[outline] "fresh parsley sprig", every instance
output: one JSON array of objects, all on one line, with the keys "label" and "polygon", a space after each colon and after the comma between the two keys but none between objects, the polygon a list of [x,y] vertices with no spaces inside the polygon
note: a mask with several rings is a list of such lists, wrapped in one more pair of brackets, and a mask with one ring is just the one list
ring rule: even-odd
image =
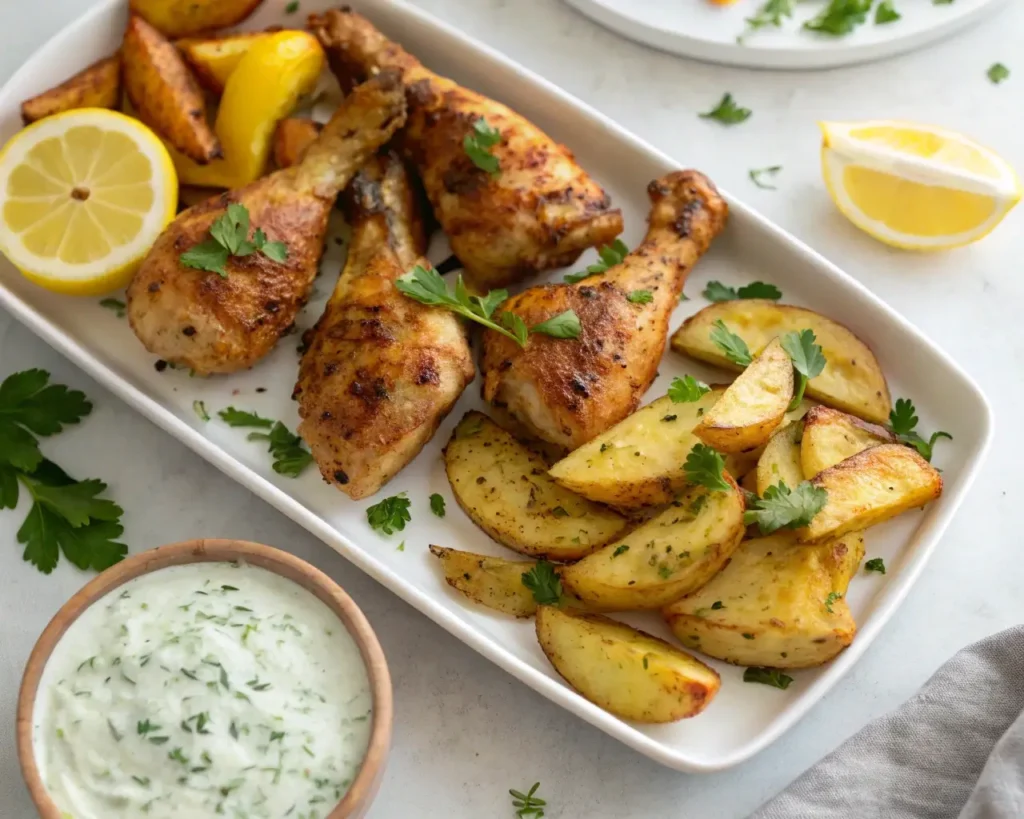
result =
[{"label": "fresh parsley sprig", "polygon": [[725,285],[715,279],[709,282],[702,294],[704,298],[712,302],[718,302],[742,299],[759,299],[778,300],[782,298],[782,292],[774,285],[758,281],[736,288]]},{"label": "fresh parsley sprig", "polygon": [[841,36],[850,33],[858,26],[864,23],[871,8],[874,0],[830,0],[830,4],[815,17],[805,22],[803,26],[805,29],[833,36]]},{"label": "fresh parsley sprig", "polygon": [[799,331],[792,331],[783,335],[780,339],[780,343],[785,352],[790,356],[797,379],[792,400],[789,406],[790,411],[795,409],[802,401],[809,380],[819,375],[823,370],[827,362],[823,354],[821,346],[816,343],[816,337],[812,330],[806,329]]},{"label": "fresh parsley sprig", "polygon": [[404,530],[407,523],[411,521],[411,515],[409,511],[411,503],[403,492],[398,495],[387,497],[380,502],[367,508],[366,512],[369,525],[374,529],[388,535]]},{"label": "fresh parsley sprig", "polygon": [[749,118],[753,112],[749,109],[741,107],[736,103],[731,94],[726,92],[717,105],[709,111],[699,114],[700,118],[711,119],[725,125],[738,124]]},{"label": "fresh parsley sprig", "polygon": [[723,320],[719,319],[714,322],[710,335],[711,341],[720,348],[727,359],[738,366],[745,367],[749,365],[753,359],[748,346],[742,338],[728,330]]},{"label": "fresh parsley sprig", "polygon": [[404,295],[421,303],[433,306],[441,306],[513,340],[524,348],[529,334],[542,334],[563,339],[578,338],[582,329],[576,313],[570,309],[529,328],[518,315],[510,312],[503,312],[497,322],[494,318],[495,309],[509,297],[506,290],[493,290],[482,296],[470,295],[461,276],[457,278],[454,293],[450,292],[443,278],[435,270],[416,265],[413,269],[396,280],[395,286]]},{"label": "fresh parsley sprig", "polygon": [[464,136],[463,145],[464,151],[476,167],[495,177],[499,176],[501,170],[499,158],[491,153],[491,149],[501,142],[501,132],[489,124],[484,117],[474,121],[471,131]]},{"label": "fresh parsley sprig", "polygon": [[944,431],[936,431],[927,440],[916,430],[918,419],[915,406],[910,399],[901,398],[896,400],[895,404],[889,415],[890,429],[902,443],[914,447],[923,458],[930,462],[932,458],[934,445],[941,438],[953,440],[952,435]]},{"label": "fresh parsley sprig", "polygon": [[744,514],[745,525],[757,524],[762,535],[767,535],[782,529],[795,529],[808,525],[814,517],[826,505],[828,494],[826,490],[808,481],[803,481],[791,490],[783,481],[776,485],[768,486],[762,498],[748,496],[748,507]]},{"label": "fresh parsley sprig", "polygon": [[584,271],[565,275],[563,278],[566,283],[574,284],[591,276],[605,272],[610,268],[620,264],[630,252],[628,246],[620,239],[615,239],[611,245],[605,245],[598,248],[599,261],[588,266]]},{"label": "fresh parsley sprig", "polygon": [[743,682],[764,684],[784,690],[793,682],[793,678],[777,669],[766,668],[762,667],[751,667],[744,670]]},{"label": "fresh parsley sprig", "polygon": [[673,378],[667,392],[668,396],[673,403],[690,403],[698,401],[701,397],[710,391],[710,386],[690,375]]},{"label": "fresh parsley sprig", "polygon": [[225,279],[228,274],[225,266],[230,257],[243,257],[259,252],[276,262],[283,263],[288,259],[288,249],[284,242],[269,242],[265,233],[258,227],[249,240],[250,218],[249,211],[244,205],[233,203],[227,206],[226,212],[212,223],[209,231],[211,238],[194,246],[180,255],[180,263],[187,267],[216,273]]},{"label": "fresh parsley sprig", "polygon": [[282,422],[262,417],[257,414],[229,407],[218,412],[218,416],[231,427],[269,429],[269,433],[251,432],[246,438],[250,441],[268,441],[268,450],[274,458],[272,466],[275,472],[290,477],[297,477],[313,461],[312,454],[304,447],[301,437],[291,432]]},{"label": "fresh parsley sprig", "polygon": [[511,788],[509,792],[513,799],[513,807],[517,809],[515,813],[519,819],[525,819],[525,817],[534,817],[534,819],[542,819],[545,815],[544,809],[547,801],[535,795],[541,783],[535,782],[526,794]]},{"label": "fresh parsley sprig", "polygon": [[521,575],[522,584],[532,593],[537,605],[560,605],[562,597],[562,587],[560,578],[553,564],[545,560],[539,560],[534,567]]},{"label": "fresh parsley sprig", "polygon": [[696,444],[688,455],[684,464],[684,473],[687,481],[693,484],[701,485],[712,491],[730,491],[731,485],[724,476],[725,462],[723,456],[711,447],[704,444]]}]

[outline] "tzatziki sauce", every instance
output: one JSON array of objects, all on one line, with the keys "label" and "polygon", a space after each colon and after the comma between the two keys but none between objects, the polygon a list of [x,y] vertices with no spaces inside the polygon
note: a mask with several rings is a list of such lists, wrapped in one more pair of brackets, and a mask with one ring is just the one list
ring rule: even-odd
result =
[{"label": "tzatziki sauce", "polygon": [[337,616],[308,590],[272,572],[244,564],[211,561],[166,568],[133,579],[90,606],[63,635],[44,669],[34,708],[33,750],[43,783],[55,803],[68,819],[177,818],[323,819],[345,795],[366,754],[372,719],[372,697],[367,671],[357,646]]}]

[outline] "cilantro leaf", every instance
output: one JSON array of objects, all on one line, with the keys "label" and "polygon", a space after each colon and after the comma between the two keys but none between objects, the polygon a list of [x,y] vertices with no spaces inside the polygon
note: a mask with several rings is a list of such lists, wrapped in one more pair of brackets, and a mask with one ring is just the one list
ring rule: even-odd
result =
[{"label": "cilantro leaf", "polygon": [[563,280],[567,283],[574,284],[593,275],[600,274],[621,263],[630,252],[628,246],[620,239],[615,239],[611,245],[605,245],[598,248],[599,261],[588,266],[584,271],[565,275]]},{"label": "cilantro leaf", "polygon": [[874,0],[830,0],[830,4],[815,17],[805,22],[803,26],[805,29],[833,36],[840,36],[850,33],[859,25],[864,23]]},{"label": "cilantro leaf", "polygon": [[793,682],[793,678],[779,670],[761,667],[751,667],[744,670],[743,682],[764,684],[784,690]]},{"label": "cilantro leaf", "polygon": [[439,518],[444,518],[446,513],[445,504],[445,500],[442,495],[435,493],[430,495],[429,502],[432,513]]},{"label": "cilantro leaf", "polygon": [[1009,78],[1010,72],[1008,68],[1001,63],[997,62],[990,66],[986,73],[990,81],[994,84],[998,84]]},{"label": "cilantro leaf", "polygon": [[704,444],[696,444],[687,456],[684,466],[684,472],[687,482],[703,486],[713,491],[727,491],[731,490],[731,485],[723,475],[725,463],[722,455],[712,448]]},{"label": "cilantro leaf", "polygon": [[782,529],[795,529],[808,525],[816,514],[826,505],[828,495],[826,490],[804,480],[792,490],[783,482],[768,487],[761,498],[752,498],[748,500],[748,507],[743,519],[746,525],[757,524],[762,535],[767,535]]},{"label": "cilantro leaf", "polygon": [[464,136],[463,145],[464,151],[476,167],[495,177],[499,176],[501,168],[499,158],[491,154],[491,149],[501,141],[501,134],[499,130],[489,125],[485,118],[481,117],[474,122],[471,131]]},{"label": "cilantro leaf", "polygon": [[741,123],[751,116],[751,110],[737,105],[730,93],[725,93],[717,105],[709,111],[699,114],[700,118],[712,119],[726,125]]},{"label": "cilantro leaf", "polygon": [[720,348],[727,359],[738,366],[745,367],[749,365],[753,359],[746,342],[739,336],[730,332],[722,320],[718,319],[714,324],[710,336],[711,341]]},{"label": "cilantro leaf", "polygon": [[883,558],[873,558],[865,562],[864,567],[866,572],[877,572],[883,575],[886,575],[886,568]]},{"label": "cilantro leaf", "polygon": [[270,419],[264,418],[255,413],[239,410],[231,406],[218,412],[218,416],[231,427],[246,427],[269,428],[273,427],[274,421]]},{"label": "cilantro leaf", "polygon": [[690,374],[685,376],[673,378],[667,392],[668,396],[673,403],[689,403],[694,402],[710,391],[710,386],[694,378]]},{"label": "cilantro leaf", "polygon": [[251,441],[264,440],[268,442],[268,450],[272,455],[274,459],[272,466],[275,472],[294,478],[298,476],[312,461],[312,455],[303,445],[302,439],[297,435],[293,433],[281,422],[277,420],[269,433],[251,432],[246,439]]},{"label": "cilantro leaf", "polygon": [[211,239],[198,244],[181,254],[180,259],[181,264],[186,267],[216,273],[223,278],[227,277],[226,265],[229,257],[229,251],[215,240]]},{"label": "cilantro leaf", "polygon": [[913,402],[909,399],[900,398],[896,400],[894,407],[890,412],[890,428],[897,436],[901,443],[914,447],[923,458],[930,462],[932,457],[935,443],[942,438],[953,440],[952,435],[944,431],[938,431],[934,433],[927,439],[923,438],[920,433],[915,430],[919,420]]},{"label": "cilantro leaf", "polygon": [[900,20],[902,15],[895,9],[892,0],[883,0],[876,9],[874,21],[875,25],[880,25]]},{"label": "cilantro leaf", "polygon": [[776,186],[769,184],[762,179],[765,175],[773,177],[782,170],[782,165],[777,165],[756,169],[749,169],[748,175],[752,182],[759,188],[771,190],[777,190]]},{"label": "cilantro leaf", "polygon": [[703,291],[703,295],[708,301],[719,302],[740,299],[762,299],[777,300],[782,298],[782,292],[774,285],[758,281],[742,286],[737,289],[727,286],[716,280],[711,280]]},{"label": "cilantro leaf", "polygon": [[542,559],[531,569],[521,575],[522,582],[531,592],[536,602],[540,605],[559,605],[562,597],[562,587],[560,578],[553,564]]},{"label": "cilantro leaf", "polygon": [[561,339],[573,339],[578,338],[581,332],[581,326],[580,321],[576,313],[570,309],[537,324],[530,328],[530,333],[538,333]]},{"label": "cilantro leaf", "polygon": [[789,411],[794,409],[801,403],[809,379],[816,377],[822,372],[827,362],[822,352],[822,348],[816,342],[816,337],[812,330],[806,329],[799,331],[792,331],[783,335],[780,339],[781,346],[790,357],[797,376],[797,381],[792,401],[789,406]]},{"label": "cilantro leaf", "polygon": [[404,530],[407,522],[411,521],[411,516],[409,511],[410,501],[402,494],[386,498],[380,502],[367,508],[366,512],[369,525],[374,529],[382,532],[388,536],[395,532]]}]

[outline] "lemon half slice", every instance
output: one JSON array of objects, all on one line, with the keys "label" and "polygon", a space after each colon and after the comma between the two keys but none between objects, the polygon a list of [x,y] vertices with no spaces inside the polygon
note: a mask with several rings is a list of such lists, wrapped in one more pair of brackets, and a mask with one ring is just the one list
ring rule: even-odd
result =
[{"label": "lemon half slice", "polygon": [[1012,168],[994,152],[959,134],[934,127],[893,121],[873,121],[857,123],[820,123],[823,132],[822,167],[827,190],[840,211],[856,225],[883,243],[911,250],[939,250],[966,245],[988,235],[1021,198],[1021,185]]},{"label": "lemon half slice", "polygon": [[124,286],[177,209],[177,177],[170,158],[160,139],[141,122],[107,109],[77,109],[41,120],[14,135],[0,153],[0,250],[30,280],[52,291],[80,295],[94,295]]}]

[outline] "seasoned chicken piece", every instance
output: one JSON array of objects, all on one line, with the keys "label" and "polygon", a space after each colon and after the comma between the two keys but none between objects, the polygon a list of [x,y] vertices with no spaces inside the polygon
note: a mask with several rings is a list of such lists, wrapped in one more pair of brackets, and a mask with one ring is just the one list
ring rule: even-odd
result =
[{"label": "seasoned chicken piece", "polygon": [[700,173],[690,170],[673,172],[649,184],[648,191],[652,204],[646,238],[620,264],[572,285],[564,284],[533,287],[506,301],[498,310],[517,313],[529,327],[572,308],[579,317],[582,330],[578,339],[562,340],[537,334],[530,336],[525,348],[492,330],[484,334],[482,364],[484,398],[509,412],[538,437],[573,450],[632,413],[654,379],[665,346],[668,323],[688,273],[726,223],[727,206],[712,183]]},{"label": "seasoned chicken piece", "polygon": [[[127,310],[132,329],[150,352],[200,374],[227,373],[247,368],[259,361],[292,325],[311,288],[323,248],[328,217],[336,197],[365,162],[405,121],[405,105],[402,85],[396,72],[385,72],[357,89],[339,108],[316,142],[307,149],[300,164],[196,205],[180,214],[158,238],[127,289]],[[269,241],[285,242],[288,258],[280,263],[259,252],[228,258],[225,275],[186,267],[180,261],[181,254],[210,238],[210,227],[233,202],[247,207],[252,229],[261,228]]]},{"label": "seasoned chicken piece", "polygon": [[353,229],[346,265],[324,313],[309,336],[296,387],[301,422],[298,431],[308,444],[325,479],[356,500],[373,494],[416,456],[473,378],[475,370],[464,327],[456,315],[444,309],[424,305],[400,294],[393,282],[415,264],[430,266],[424,258],[425,234],[413,187],[400,159],[394,154],[385,154],[370,162],[356,177],[349,191],[349,218]]},{"label": "seasoned chicken piece", "polygon": [[[509,108],[429,71],[418,60],[382,34],[368,20],[348,10],[334,10],[310,17],[310,26],[327,52],[330,64],[344,86],[388,67],[400,70],[408,91],[409,121],[399,141],[417,167],[438,220],[474,285],[485,290],[515,282],[540,271],[572,264],[584,249],[610,243],[623,229],[621,212],[611,209],[608,195],[575,161],[572,153]],[[482,120],[500,133],[500,141],[487,149],[498,161],[500,169],[493,175],[475,165],[463,144]]]}]

